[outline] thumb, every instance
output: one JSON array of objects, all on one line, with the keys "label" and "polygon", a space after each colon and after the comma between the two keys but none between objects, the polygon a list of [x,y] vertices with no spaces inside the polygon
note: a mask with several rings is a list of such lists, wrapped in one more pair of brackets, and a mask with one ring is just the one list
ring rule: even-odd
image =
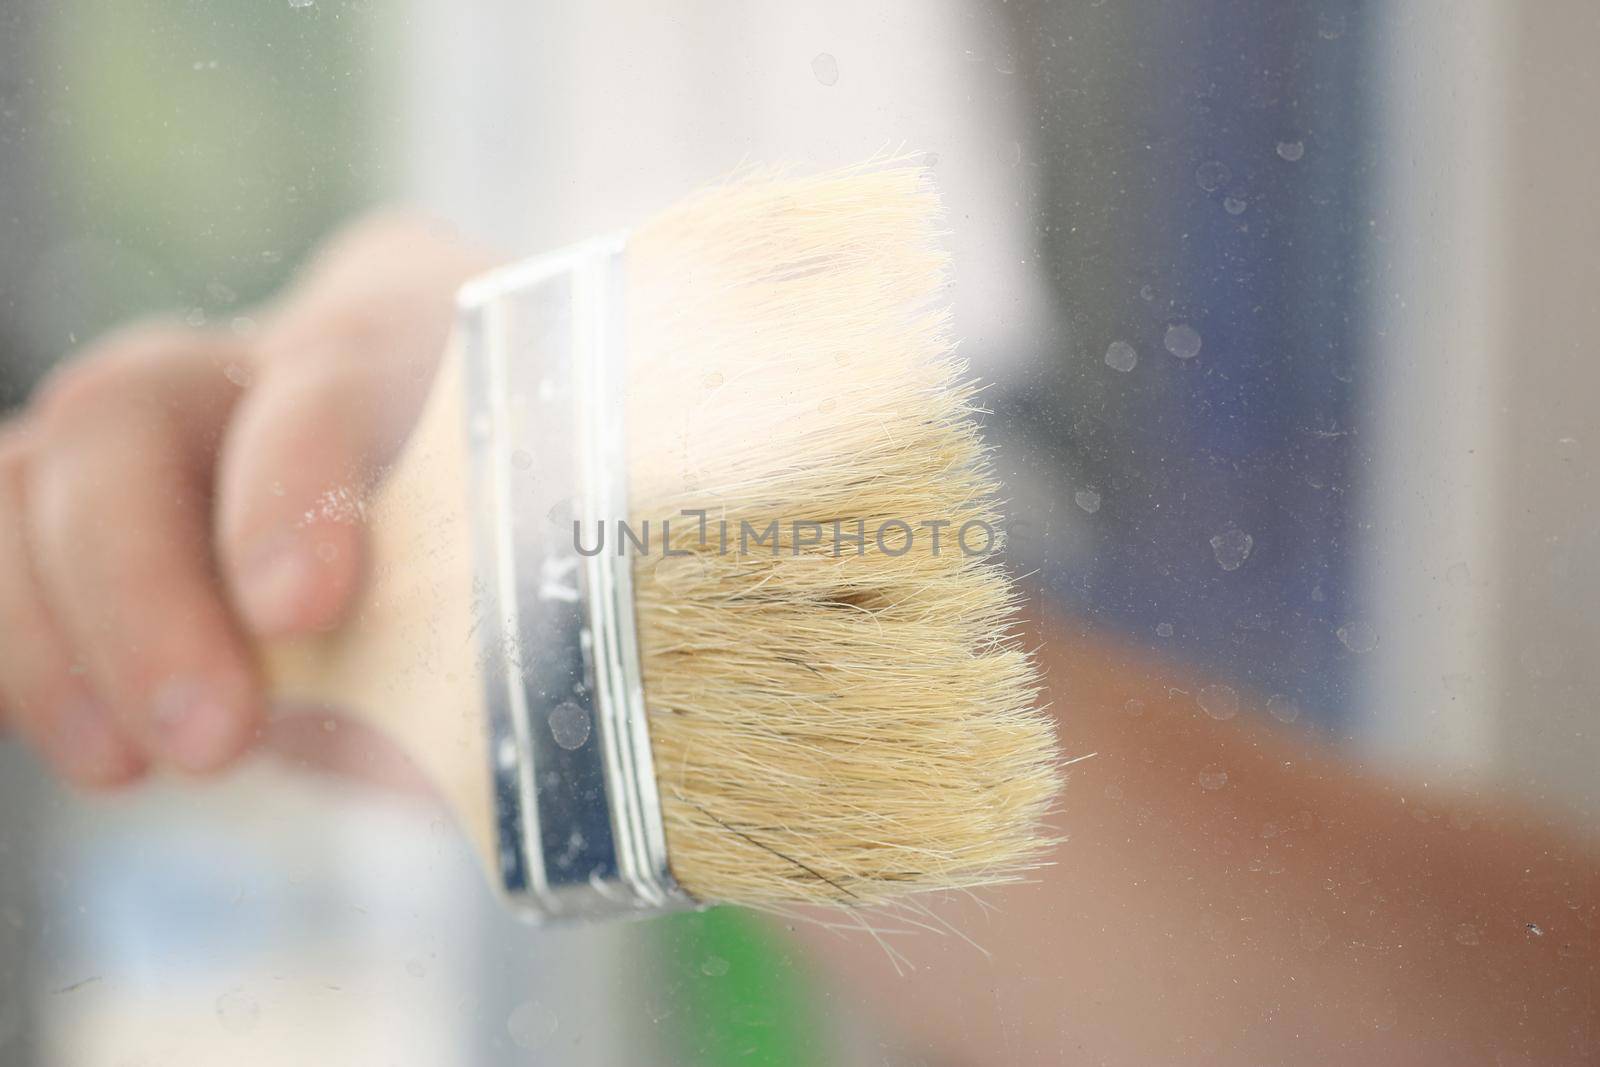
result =
[{"label": "thumb", "polygon": [[218,483],[218,519],[221,560],[237,609],[250,629],[262,637],[281,637],[329,628],[340,622],[363,578],[366,564],[366,504],[380,467],[393,455],[393,436],[376,411],[389,398],[352,363],[315,366],[299,361],[268,368],[239,404],[223,447]]},{"label": "thumb", "polygon": [[260,375],[241,401],[223,445],[218,476],[220,552],[239,614],[260,637],[280,637],[330,627],[339,622],[361,582],[366,559],[365,510],[369,492],[412,430],[450,329],[455,287],[493,260],[419,218],[394,214],[371,216],[332,241],[277,313],[258,344]]}]

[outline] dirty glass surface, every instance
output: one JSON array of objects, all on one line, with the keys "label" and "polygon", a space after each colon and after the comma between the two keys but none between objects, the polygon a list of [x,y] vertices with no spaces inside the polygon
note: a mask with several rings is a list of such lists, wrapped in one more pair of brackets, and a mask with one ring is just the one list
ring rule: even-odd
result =
[{"label": "dirty glass surface", "polygon": [[[944,197],[960,352],[987,383],[985,420],[1011,514],[1007,552],[1068,765],[1049,864],[1024,885],[934,899],[915,923],[715,910],[637,923],[549,930],[518,923],[494,896],[458,827],[428,801],[260,754],[204,781],[160,773],[126,790],[85,793],[55,779],[1,699],[0,786],[0,1063],[54,1067],[177,1063],[926,1064],[1307,1062],[1577,1064],[1600,1058],[1600,840],[1600,667],[1600,394],[1593,299],[1600,276],[1600,145],[1592,129],[1600,23],[1586,3],[1038,2],[451,4],[373,0],[6,0],[0,7],[0,408],[15,428],[36,419],[39,382],[116,326],[149,316],[253,345],[279,294],[341,227],[369,210],[408,205],[508,258],[618,229],[741,167],[772,164],[807,173],[907,153],[926,165]],[[306,424],[311,442],[363,417],[354,409]],[[247,392],[250,373],[223,359],[216,372]],[[0,629],[2,666],[26,635]]]}]

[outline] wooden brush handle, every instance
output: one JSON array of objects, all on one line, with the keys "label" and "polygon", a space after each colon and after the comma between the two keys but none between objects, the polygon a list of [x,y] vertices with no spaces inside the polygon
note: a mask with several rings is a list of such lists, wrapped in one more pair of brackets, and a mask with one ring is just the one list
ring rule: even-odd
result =
[{"label": "wooden brush handle", "polygon": [[493,855],[486,740],[473,613],[471,531],[466,512],[466,476],[459,357],[447,354],[421,418],[400,459],[367,510],[369,565],[365,583],[343,627],[325,635],[273,644],[258,650],[270,697],[280,705],[323,707],[367,726],[392,741],[440,792],[486,859]]}]

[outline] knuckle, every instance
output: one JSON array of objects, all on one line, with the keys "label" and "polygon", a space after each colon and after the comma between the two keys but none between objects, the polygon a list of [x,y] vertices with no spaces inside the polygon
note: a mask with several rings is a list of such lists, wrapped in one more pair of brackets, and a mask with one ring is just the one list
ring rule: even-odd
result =
[{"label": "knuckle", "polygon": [[373,209],[355,219],[336,233],[325,246],[319,259],[325,264],[340,263],[350,259],[361,259],[374,252],[410,251],[421,245],[440,245],[454,238],[446,224],[419,210],[401,207],[386,206]]},{"label": "knuckle", "polygon": [[361,404],[370,398],[372,389],[363,370],[344,361],[323,361],[282,368],[263,384],[244,427],[246,433],[258,447],[263,439],[277,441],[303,441],[314,434],[326,447],[336,441],[351,419],[358,418]]},{"label": "knuckle", "polygon": [[156,466],[144,471],[110,459],[114,449],[144,449],[145,443],[114,434],[67,436],[65,427],[42,446],[25,470],[25,497],[29,537],[39,548],[39,559],[75,560],[75,572],[86,573],[100,570],[101,554],[110,551],[131,551],[126,517],[121,512],[131,491],[139,488],[171,495],[177,490]]},{"label": "knuckle", "polygon": [[219,356],[248,362],[246,347],[238,340],[164,321],[152,321],[124,327],[95,343],[79,355],[59,365],[38,388],[31,411],[46,428],[70,426],[145,402],[155,402],[176,371],[193,365],[198,358],[219,363]]},{"label": "knuckle", "polygon": [[105,356],[98,358],[76,360],[57,369],[44,382],[34,402],[34,411],[46,434],[90,420],[99,420],[109,411],[126,407],[129,397],[130,369],[122,360]]},{"label": "knuckle", "polygon": [[19,421],[0,423],[0,492],[4,492],[7,485],[18,477],[27,457],[31,437],[25,425]]},{"label": "knuckle", "polygon": [[37,543],[58,545],[69,552],[80,552],[87,547],[83,543],[86,537],[102,528],[105,516],[98,511],[96,494],[78,478],[58,477],[47,467],[44,471],[34,473],[29,485],[29,511],[32,519],[31,532]]},{"label": "knuckle", "polygon": [[86,361],[141,365],[191,357],[197,351],[204,351],[228,342],[225,335],[193,327],[178,321],[162,318],[153,318],[131,322],[116,328],[91,344],[83,353]]},{"label": "knuckle", "polygon": [[339,299],[321,299],[314,314],[302,317],[266,340],[261,355],[263,362],[285,378],[313,385],[354,377],[357,366],[370,366],[375,355],[389,350],[393,337],[392,309],[347,292]]},{"label": "knuckle", "polygon": [[[284,398],[286,402],[293,398],[303,402],[348,404],[353,397],[360,397],[371,391],[371,377],[361,365],[352,360],[326,360],[303,365],[284,375]],[[355,313],[330,323],[330,333],[342,346],[359,351],[363,344],[380,336],[381,326]]]}]

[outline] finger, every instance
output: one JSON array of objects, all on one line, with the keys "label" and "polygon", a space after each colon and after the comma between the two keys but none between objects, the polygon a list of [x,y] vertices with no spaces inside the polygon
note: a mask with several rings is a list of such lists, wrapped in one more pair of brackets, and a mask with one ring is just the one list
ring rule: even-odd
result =
[{"label": "finger", "polygon": [[462,279],[485,265],[486,257],[447,239],[428,224],[399,216],[378,216],[351,228],[321,257],[296,295],[272,321],[262,340],[261,372],[231,424],[219,471],[221,549],[237,607],[252,629],[262,636],[284,636],[332,627],[342,617],[363,577],[365,543],[362,519],[368,492],[405,440],[425,397],[452,319],[454,291]]},{"label": "finger", "polygon": [[213,346],[223,342],[190,334],[148,334],[119,344],[117,357],[91,361],[48,389],[39,408],[38,442],[28,469],[27,498],[28,531],[45,596],[72,643],[87,663],[91,681],[150,757],[196,772],[217,769],[246,749],[260,722],[251,658],[221,593],[211,552],[209,487],[216,439],[239,390],[217,370]]},{"label": "finger", "polygon": [[46,606],[34,570],[24,529],[23,473],[25,442],[20,429],[0,429],[0,635],[0,705],[16,732],[44,756],[62,779],[84,788],[111,787],[135,780],[145,768],[136,748],[118,732],[109,710],[93,696],[81,671],[73,663],[65,638]]},{"label": "finger", "polygon": [[363,373],[337,362],[318,365],[282,365],[264,374],[242,403],[229,430],[219,475],[219,545],[235,605],[250,628],[260,636],[281,636],[329,628],[340,620],[363,576],[365,564],[365,504],[379,462],[390,450],[375,417],[374,383]]}]

